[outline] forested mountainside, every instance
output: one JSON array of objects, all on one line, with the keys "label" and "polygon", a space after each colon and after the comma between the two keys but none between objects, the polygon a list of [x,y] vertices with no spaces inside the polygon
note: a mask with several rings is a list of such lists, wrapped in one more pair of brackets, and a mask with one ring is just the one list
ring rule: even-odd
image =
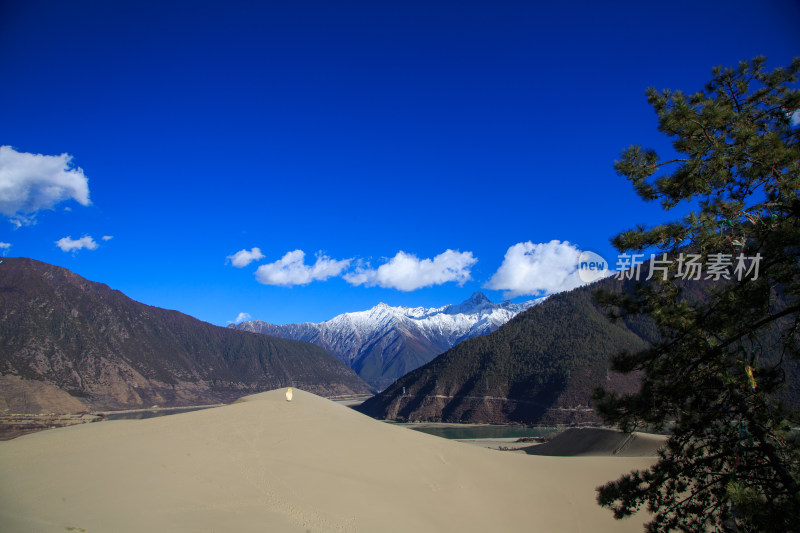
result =
[{"label": "forested mountainside", "polygon": [[[590,285],[552,296],[542,303],[518,315],[494,333],[463,342],[422,367],[410,373],[358,408],[372,417],[396,420],[490,423],[555,424],[596,423],[600,421],[592,408],[591,395],[593,389],[601,385],[619,392],[632,392],[638,389],[640,376],[635,373],[623,375],[608,371],[610,357],[622,351],[636,352],[658,338],[658,333],[651,319],[636,317],[612,322],[595,302],[593,294],[598,288],[613,291],[631,290],[633,282],[608,278]],[[786,362],[786,384],[781,399],[800,407],[800,363]],[[685,298],[703,298],[710,285],[697,284],[686,287]],[[777,339],[764,338],[764,346],[778,345]],[[766,357],[778,358],[778,353],[767,353]]]}]

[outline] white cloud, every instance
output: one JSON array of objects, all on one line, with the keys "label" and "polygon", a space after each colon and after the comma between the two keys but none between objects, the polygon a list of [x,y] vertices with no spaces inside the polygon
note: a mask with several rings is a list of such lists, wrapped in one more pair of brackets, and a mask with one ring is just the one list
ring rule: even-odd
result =
[{"label": "white cloud", "polygon": [[339,276],[349,265],[352,259],[334,260],[320,253],[317,254],[316,262],[310,266],[304,263],[305,253],[301,250],[295,250],[285,254],[281,259],[273,263],[262,265],[256,270],[256,278],[261,284],[283,286],[304,285],[317,280],[325,280],[331,277]]},{"label": "white cloud", "polygon": [[796,127],[800,126],[800,110],[795,110],[790,116],[790,124],[792,127]]},{"label": "white cloud", "polygon": [[2,255],[4,258],[6,254],[12,245],[9,243],[4,242],[0,242],[0,250],[2,250]]},{"label": "white cloud", "polygon": [[245,249],[239,251],[232,255],[225,258],[230,261],[232,265],[238,268],[242,268],[254,261],[259,261],[265,257],[257,246],[249,251]]},{"label": "white cloud", "polygon": [[431,259],[419,259],[413,255],[400,251],[387,262],[376,269],[364,268],[357,268],[355,272],[344,275],[344,279],[353,285],[377,286],[398,289],[404,291],[411,291],[421,288],[453,281],[462,284],[470,279],[470,269],[477,261],[470,252],[460,252],[449,249]]},{"label": "white cloud", "polygon": [[81,168],[71,168],[72,155],[66,154],[55,156],[18,152],[9,146],[0,146],[0,213],[10,218],[12,222],[18,226],[33,223],[37,211],[52,208],[58,203],[72,199],[85,206],[90,206],[88,180]]},{"label": "white cloud", "polygon": [[111,236],[106,235],[101,237],[101,239],[104,241],[109,241],[114,238]]},{"label": "white cloud", "polygon": [[250,314],[245,312],[240,312],[234,321],[228,323],[233,323],[238,324],[244,321],[248,321],[252,318]]},{"label": "white cloud", "polygon": [[55,243],[63,252],[76,252],[82,249],[94,250],[94,249],[98,248],[98,244],[94,241],[92,237],[88,235],[76,240],[69,236],[62,238]]},{"label": "white cloud", "polygon": [[553,240],[548,243],[535,244],[529,241],[513,245],[507,251],[503,262],[497,271],[485,285],[486,288],[506,291],[503,296],[510,298],[526,295],[540,296],[572,289],[585,284],[579,277],[578,262],[581,252],[578,248],[566,241]]}]

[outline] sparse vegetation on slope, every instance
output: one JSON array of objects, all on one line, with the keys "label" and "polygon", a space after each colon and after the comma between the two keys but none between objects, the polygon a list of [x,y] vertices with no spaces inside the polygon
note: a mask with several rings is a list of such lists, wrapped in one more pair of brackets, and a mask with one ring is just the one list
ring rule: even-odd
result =
[{"label": "sparse vegetation on slope", "polygon": [[183,314],[138,303],[103,284],[91,282],[67,270],[29,259],[5,259],[0,266],[0,373],[54,385],[93,407],[108,408],[160,405],[182,405],[224,401],[246,394],[293,384],[323,395],[367,393],[369,387],[349,369],[317,346],[214,326]]}]

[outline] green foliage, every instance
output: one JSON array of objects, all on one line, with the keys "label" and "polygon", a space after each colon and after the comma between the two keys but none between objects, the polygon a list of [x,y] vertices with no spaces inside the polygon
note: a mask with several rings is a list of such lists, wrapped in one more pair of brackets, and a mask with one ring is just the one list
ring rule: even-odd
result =
[{"label": "green foliage", "polygon": [[[680,92],[647,90],[648,100],[658,114],[659,130],[671,137],[676,156],[663,162],[654,151],[635,146],[627,149],[615,166],[646,201],[658,200],[666,211],[687,200],[698,208],[682,219],[650,228],[639,227],[619,234],[612,241],[620,251],[662,250],[673,260],[667,281],[655,280],[632,295],[601,295],[601,300],[623,316],[648,315],[657,325],[660,339],[649,348],[614,358],[614,369],[623,372],[642,371],[644,376],[639,393],[623,395],[601,390],[595,392],[596,407],[605,420],[629,431],[645,425],[671,428],[669,444],[654,467],[625,476],[598,489],[598,501],[620,518],[645,507],[654,514],[647,531],[797,531],[800,514],[800,448],[788,428],[798,420],[779,399],[797,383],[800,289],[800,131],[791,125],[790,115],[800,108],[800,93],[792,87],[800,70],[800,57],[788,67],[767,72],[761,57],[731,69],[716,68],[705,90],[689,96]],[[678,253],[692,250],[704,262],[717,253],[761,258],[758,274],[711,284],[704,298],[693,297],[693,282],[678,277]]]}]

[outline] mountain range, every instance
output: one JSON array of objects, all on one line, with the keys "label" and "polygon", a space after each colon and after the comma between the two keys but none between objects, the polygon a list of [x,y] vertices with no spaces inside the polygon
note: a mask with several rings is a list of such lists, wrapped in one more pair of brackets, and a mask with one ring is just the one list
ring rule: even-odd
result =
[{"label": "mountain range", "polygon": [[[354,368],[387,388],[358,407],[363,413],[382,419],[494,423],[554,424],[595,423],[599,421],[591,406],[591,391],[600,384],[621,393],[638,389],[640,376],[609,373],[609,357],[621,351],[637,352],[658,338],[652,320],[636,316],[612,322],[593,299],[594,290],[631,291],[633,281],[609,279],[533,302],[493,304],[479,292],[461,304],[432,309],[396,307],[381,304],[368,311],[344,314],[324,323],[277,326],[256,322],[239,324],[241,330],[259,325],[276,336],[215,326],[183,314],[138,303],[103,284],[91,282],[65,269],[30,259],[19,258],[0,261],[0,413],[75,412],[85,410],[176,406],[225,402],[247,394],[292,385],[329,397],[369,393],[371,387],[356,375]],[[779,399],[792,406],[800,405],[800,361],[784,361],[785,385]],[[761,337],[764,361],[780,359],[780,338]],[[699,284],[688,297],[704,299],[706,290]],[[315,343],[278,338],[293,333]],[[336,353],[346,364],[324,351]]]},{"label": "mountain range", "polygon": [[542,301],[538,300],[517,304],[509,302],[493,303],[482,293],[477,292],[461,304],[432,308],[393,307],[382,303],[366,311],[341,314],[325,322],[278,325],[256,320],[228,326],[235,329],[314,343],[337,357],[377,390],[382,390],[407,373],[427,363],[440,354],[465,340],[493,332],[519,313]]},{"label": "mountain range", "polygon": [[231,400],[244,395],[292,385],[326,396],[367,394],[370,389],[353,371],[319,347],[309,343],[288,340],[215,326],[181,313],[142,304],[103,284],[89,281],[66,269],[25,258],[6,258],[0,264],[0,385],[0,412],[72,412],[82,409],[110,409],[216,403]]},{"label": "mountain range", "polygon": [[[641,375],[636,372],[624,375],[609,371],[611,357],[623,351],[635,354],[660,338],[654,320],[645,316],[629,316],[623,320],[612,321],[595,301],[594,294],[597,289],[620,293],[632,291],[637,281],[606,278],[593,284],[550,296],[545,302],[519,314],[493,333],[464,341],[427,364],[409,373],[380,393],[364,402],[357,410],[376,418],[403,421],[434,421],[472,423],[569,424],[595,424],[601,421],[592,408],[592,390],[600,386],[623,394],[638,391]],[[783,356],[781,335],[769,330],[759,337],[763,361],[781,365],[785,378],[784,386],[776,399],[793,408],[800,406],[800,361]],[[714,282],[698,282],[685,286],[682,296],[688,300],[701,301],[709,296]],[[789,317],[785,319],[790,325],[797,317]],[[774,295],[777,301],[782,298],[778,290]]]},{"label": "mountain range", "polygon": [[640,319],[612,322],[593,300],[593,293],[600,285],[607,290],[623,291],[623,282],[607,278],[592,285],[553,295],[544,302],[519,314],[493,333],[464,341],[427,364],[409,373],[380,393],[366,401],[357,409],[376,418],[405,421],[432,421],[478,423],[563,424],[595,423],[599,421],[592,408],[591,393],[593,388],[602,384],[620,392],[633,392],[639,385],[639,375],[622,376],[608,371],[610,357],[621,350],[638,351],[657,337],[652,322]]}]

